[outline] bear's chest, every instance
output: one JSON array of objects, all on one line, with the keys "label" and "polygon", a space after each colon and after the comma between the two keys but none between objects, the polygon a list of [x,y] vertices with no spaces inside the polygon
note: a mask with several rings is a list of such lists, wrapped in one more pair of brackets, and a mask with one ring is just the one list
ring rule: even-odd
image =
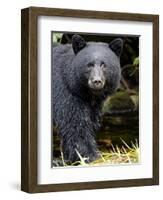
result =
[{"label": "bear's chest", "polygon": [[100,127],[100,109],[96,106],[91,106],[88,104],[87,104],[83,107],[82,112],[83,116],[82,118],[84,121],[86,125],[92,126],[93,130],[97,131]]}]

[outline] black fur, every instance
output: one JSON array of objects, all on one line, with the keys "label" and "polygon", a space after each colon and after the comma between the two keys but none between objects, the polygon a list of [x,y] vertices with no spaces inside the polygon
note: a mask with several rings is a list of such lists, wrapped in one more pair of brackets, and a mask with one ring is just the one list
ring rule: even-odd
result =
[{"label": "black fur", "polygon": [[[99,156],[97,146],[95,139],[95,135],[100,126],[100,117],[102,102],[117,89],[120,79],[120,69],[119,54],[117,57],[117,49],[119,53],[119,50],[117,46],[117,40],[116,43],[115,52],[112,51],[108,44],[104,43],[98,43],[90,42],[85,44],[82,38],[80,44],[80,36],[73,36],[73,48],[71,44],[61,45],[53,48],[52,57],[52,91],[53,113],[53,123],[57,126],[61,140],[61,145],[65,161],[68,162],[73,162],[79,160],[77,153],[77,150],[82,157],[86,157],[88,162],[95,160]],[[88,80],[90,77],[90,72],[87,68],[89,62],[98,65],[104,62],[106,66],[104,72],[106,82],[103,89],[94,93],[88,86]],[[114,49],[114,42],[112,42],[112,49]],[[74,41],[76,37],[78,41]]]}]

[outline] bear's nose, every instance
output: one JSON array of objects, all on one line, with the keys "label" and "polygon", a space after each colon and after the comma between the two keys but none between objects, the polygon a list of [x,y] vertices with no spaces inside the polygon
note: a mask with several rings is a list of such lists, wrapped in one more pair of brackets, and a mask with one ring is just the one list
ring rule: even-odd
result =
[{"label": "bear's nose", "polygon": [[99,78],[99,80],[95,80],[94,79],[93,84],[97,85],[97,86],[102,84],[102,82]]}]

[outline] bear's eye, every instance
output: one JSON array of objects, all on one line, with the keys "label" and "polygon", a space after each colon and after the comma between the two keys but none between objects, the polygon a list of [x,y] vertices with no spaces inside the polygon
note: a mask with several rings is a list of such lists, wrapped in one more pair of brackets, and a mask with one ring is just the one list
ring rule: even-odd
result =
[{"label": "bear's eye", "polygon": [[106,64],[103,62],[101,62],[101,66],[102,68],[106,68]]},{"label": "bear's eye", "polygon": [[92,68],[94,65],[92,62],[87,64],[88,68]]}]

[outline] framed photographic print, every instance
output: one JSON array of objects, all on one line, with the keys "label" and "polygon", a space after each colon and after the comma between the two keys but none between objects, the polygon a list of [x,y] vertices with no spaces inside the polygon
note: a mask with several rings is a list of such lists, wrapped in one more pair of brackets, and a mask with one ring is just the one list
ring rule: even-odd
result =
[{"label": "framed photographic print", "polygon": [[50,8],[29,7],[21,10],[21,47],[22,51],[21,58],[21,95],[22,100],[21,109],[22,113],[21,132],[21,190],[30,193],[105,188],[137,186],[159,185],[159,19],[159,15],[91,11]]}]

